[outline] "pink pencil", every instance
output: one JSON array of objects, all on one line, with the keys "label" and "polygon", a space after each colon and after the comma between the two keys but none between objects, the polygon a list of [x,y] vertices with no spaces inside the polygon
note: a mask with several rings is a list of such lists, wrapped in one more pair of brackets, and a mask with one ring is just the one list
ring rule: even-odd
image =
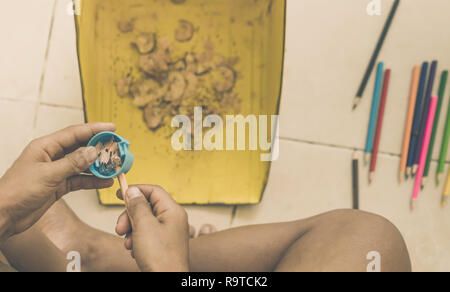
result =
[{"label": "pink pencil", "polygon": [[429,145],[435,116],[437,105],[438,97],[432,97],[430,104],[424,139],[423,146],[421,152],[418,171],[417,171],[415,183],[413,192],[412,203],[411,207],[414,209],[414,205],[416,200],[418,199],[422,181]]}]

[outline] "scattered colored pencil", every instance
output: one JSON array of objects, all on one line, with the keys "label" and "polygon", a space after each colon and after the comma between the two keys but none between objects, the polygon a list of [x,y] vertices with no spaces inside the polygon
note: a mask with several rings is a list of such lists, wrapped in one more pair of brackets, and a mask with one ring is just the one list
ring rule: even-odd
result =
[{"label": "scattered colored pencil", "polygon": [[353,154],[352,165],[352,184],[353,204],[353,209],[358,210],[359,208],[359,161],[358,156],[356,150]]},{"label": "scattered colored pencil", "polygon": [[364,161],[365,164],[368,164],[370,160],[370,156],[372,152],[376,125],[379,105],[379,101],[381,88],[383,80],[383,72],[384,64],[383,62],[379,62],[377,69],[376,79],[373,98],[370,115],[367,135],[366,142]]},{"label": "scattered colored pencil", "polygon": [[378,117],[377,127],[375,139],[373,149],[371,164],[369,178],[369,185],[373,180],[374,174],[375,172],[377,159],[380,140],[381,136],[383,120],[384,118],[384,114],[386,103],[388,91],[391,72],[390,68],[389,70],[386,70],[384,80],[383,91]]},{"label": "scattered colored pencil", "polygon": [[449,102],[448,108],[445,128],[441,146],[440,155],[437,173],[436,181],[437,185],[439,185],[445,168],[445,164],[449,142],[450,134],[450,104]]},{"label": "scattered colored pencil", "polygon": [[405,127],[403,144],[402,148],[402,152],[400,165],[399,178],[400,184],[404,181],[406,173],[406,169],[407,159],[410,141],[412,125],[414,116],[414,112],[417,96],[418,86],[420,75],[420,66],[414,67],[411,87],[409,103]]},{"label": "scattered colored pencil", "polygon": [[450,196],[450,172],[449,170],[446,182],[444,189],[442,200],[442,207],[446,207],[448,199]]},{"label": "scattered colored pencil", "polygon": [[414,209],[416,200],[417,201],[421,187],[422,178],[425,166],[431,134],[434,121],[435,113],[436,112],[438,97],[432,97],[427,108],[429,108],[429,111],[427,115],[427,121],[425,133],[424,138],[423,148],[421,150],[419,165],[415,181],[412,199],[411,208]]},{"label": "scattered colored pencil", "polygon": [[400,3],[400,0],[395,0],[392,7],[383,29],[375,48],[375,49],[370,60],[362,81],[359,88],[353,103],[353,111],[358,106],[360,102],[369,79],[372,72],[374,68],[375,64],[384,42],[389,31],[389,29],[395,16],[397,9]]},{"label": "scattered colored pencil", "polygon": [[424,188],[428,177],[431,163],[435,140],[439,124],[440,115],[444,98],[446,87],[448,76],[448,71],[444,70],[442,73],[439,87],[438,98],[438,102],[432,132],[429,147],[425,168],[423,177],[422,182],[422,189]]},{"label": "scattered colored pencil", "polygon": [[429,102],[432,97],[432,93],[436,74],[437,66],[438,65],[437,61],[433,61],[431,67],[429,78],[427,85],[427,89],[425,95],[425,99],[424,108],[422,112],[421,119],[420,130],[417,143],[416,149],[418,150],[415,154],[413,168],[413,174],[416,174],[421,154],[421,150],[423,146],[423,142],[426,128],[430,102]]},{"label": "scattered colored pencil", "polygon": [[414,156],[416,149],[417,139],[419,134],[420,128],[420,114],[422,110],[424,93],[426,80],[428,69],[428,62],[423,62],[421,70],[421,75],[417,95],[413,123],[411,133],[411,137],[409,149],[408,153],[407,164],[406,177],[408,178],[412,176],[412,169],[414,161]]}]

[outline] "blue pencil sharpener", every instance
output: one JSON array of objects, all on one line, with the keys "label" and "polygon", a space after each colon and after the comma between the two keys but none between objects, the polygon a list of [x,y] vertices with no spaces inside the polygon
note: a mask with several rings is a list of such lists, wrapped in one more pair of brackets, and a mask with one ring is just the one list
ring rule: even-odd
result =
[{"label": "blue pencil sharpener", "polygon": [[105,170],[100,171],[100,164],[98,160],[89,168],[92,174],[99,178],[106,179],[114,178],[118,177],[121,173],[127,173],[131,168],[133,164],[134,160],[134,155],[130,153],[129,149],[130,143],[124,138],[120,136],[113,132],[101,132],[93,137],[89,142],[87,146],[91,146],[95,147],[100,141],[104,144],[114,139],[115,142],[117,142],[119,153],[121,160],[121,166],[119,170],[108,170],[106,173]]}]

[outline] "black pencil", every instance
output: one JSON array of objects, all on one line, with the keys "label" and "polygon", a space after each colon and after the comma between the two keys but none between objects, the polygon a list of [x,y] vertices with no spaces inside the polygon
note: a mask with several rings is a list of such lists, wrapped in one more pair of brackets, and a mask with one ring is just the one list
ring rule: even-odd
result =
[{"label": "black pencil", "polygon": [[359,208],[359,161],[358,156],[356,150],[353,155],[352,166],[352,183],[353,203],[353,209],[358,210]]},{"label": "black pencil", "polygon": [[365,73],[353,103],[353,109],[356,109],[360,102],[367,84],[376,62],[386,37],[395,15],[398,7],[400,3],[400,0],[395,0],[383,29],[376,46]]}]

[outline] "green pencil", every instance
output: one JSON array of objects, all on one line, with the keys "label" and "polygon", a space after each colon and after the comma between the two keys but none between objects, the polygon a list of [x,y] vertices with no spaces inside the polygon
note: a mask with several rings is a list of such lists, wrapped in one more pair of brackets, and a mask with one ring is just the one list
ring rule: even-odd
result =
[{"label": "green pencil", "polygon": [[425,186],[429,172],[433,151],[435,140],[439,124],[440,114],[444,98],[446,87],[448,76],[448,71],[446,70],[442,72],[440,83],[438,96],[439,96],[437,108],[434,122],[432,131],[432,135],[430,141],[428,153],[422,181],[422,189]]},{"label": "green pencil", "polygon": [[442,142],[440,154],[439,162],[436,180],[438,186],[440,182],[445,169],[445,164],[447,153],[450,135],[450,102],[449,104],[447,114],[446,124],[445,129],[444,136]]}]

